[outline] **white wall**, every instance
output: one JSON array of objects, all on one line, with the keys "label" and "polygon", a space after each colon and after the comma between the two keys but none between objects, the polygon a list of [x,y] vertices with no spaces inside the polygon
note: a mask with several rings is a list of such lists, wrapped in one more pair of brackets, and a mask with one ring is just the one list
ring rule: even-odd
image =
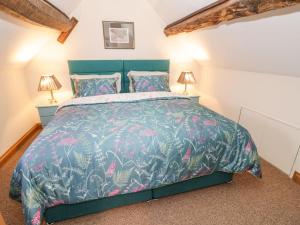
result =
[{"label": "white wall", "polygon": [[[300,65],[298,62],[300,49],[299,38],[300,40],[300,28],[299,24],[300,18],[300,5],[272,11],[266,13],[235,20],[204,29],[198,30],[187,34],[188,39],[193,39],[196,45],[201,45],[206,48],[210,57],[210,64],[215,66],[224,67],[235,70],[251,71],[261,73],[267,73],[299,77]],[[163,20],[168,24],[176,19],[176,15],[185,16],[188,12],[195,11],[203,7],[211,2],[210,0],[189,0],[185,1],[175,0],[148,0]]]},{"label": "white wall", "polygon": [[[266,74],[251,72],[232,70],[216,67],[204,66],[197,78],[198,80],[197,88],[202,97],[201,100],[203,104],[208,106],[218,112],[236,121],[238,120],[239,113],[241,106],[245,106],[256,111],[261,112],[271,117],[290,124],[297,127],[300,127],[300,106],[299,102],[300,92],[300,78],[296,77],[283,76],[271,74]],[[300,156],[294,169],[300,170]],[[279,130],[268,131],[270,132],[274,132],[273,138],[276,138],[275,134],[279,132]],[[252,131],[253,136],[256,136],[258,131]],[[291,154],[285,149],[280,149],[283,151],[287,151],[283,154]],[[268,151],[271,149],[258,149],[261,151]],[[298,147],[300,144],[300,136],[298,136]],[[284,165],[288,167],[292,165]],[[275,146],[273,150],[275,151]]]},{"label": "white wall", "polygon": [[10,66],[16,66],[21,67],[25,65],[38,53],[45,43],[53,37],[57,37],[58,33],[56,31],[42,27],[29,24],[15,18],[7,15],[0,11],[0,47],[1,51],[0,58],[0,65]]},{"label": "white wall", "polygon": [[296,104],[299,102],[300,90],[300,78],[294,77],[276,75],[226,69],[222,68],[205,66],[202,69],[197,86],[203,92],[215,99],[204,98],[205,102],[218,110],[218,105],[212,102],[217,99],[222,109],[222,113],[233,119],[237,119],[239,111],[241,105],[245,105],[249,107],[266,113],[273,117],[278,118],[294,125],[300,127],[300,104]]},{"label": "white wall", "polygon": [[[52,32],[46,35],[48,39],[41,38],[39,29],[35,35],[36,39],[31,39],[29,34],[26,34],[26,39],[35,40],[33,43],[25,43],[25,56],[31,55],[27,59],[24,69],[28,89],[30,97],[33,101],[32,105],[40,101],[47,101],[49,93],[38,93],[37,88],[40,76],[44,74],[55,74],[63,85],[63,89],[55,93],[60,100],[71,96],[71,90],[68,72],[67,60],[72,59],[148,59],[171,58],[171,87],[173,91],[181,91],[183,86],[176,83],[177,78],[182,70],[192,70],[196,75],[198,82],[195,90],[201,93],[201,99],[202,103],[237,121],[240,105],[244,105],[300,127],[300,107],[297,103],[300,96],[299,89],[299,43],[300,32],[298,24],[300,14],[294,9],[285,9],[279,12],[280,16],[275,16],[270,12],[266,17],[260,16],[251,19],[241,20],[213,29],[207,29],[177,36],[166,38],[163,33],[163,28],[178,15],[192,11],[196,3],[189,1],[189,5],[182,1],[172,1],[176,7],[172,9],[166,4],[169,0],[162,1],[152,0],[111,0],[82,0],[75,3],[79,5],[70,16],[74,16],[80,21],[64,45],[59,44],[56,40],[57,33]],[[132,21],[135,25],[135,38],[136,48],[132,50],[114,50],[104,49],[102,27],[102,20],[113,21]],[[5,40],[16,40],[9,42],[11,46],[15,43],[20,43],[22,33],[15,33],[13,37],[5,36]],[[31,60],[32,52],[26,50],[33,49],[36,43],[41,50]],[[31,107],[32,117],[35,122],[39,120],[36,110]],[[300,171],[300,158],[296,164]],[[1,44],[4,50],[6,44]],[[218,66],[235,69],[225,69]],[[208,0],[204,3],[206,4],[212,1]],[[255,71],[257,72],[248,72],[244,70]],[[18,40],[12,38],[20,37]],[[186,4],[184,8],[181,4]]]},{"label": "white wall", "polygon": [[217,1],[215,0],[183,0],[185,1],[179,0],[148,0],[148,1],[166,23],[169,24],[186,16],[194,12],[199,9],[215,2]]},{"label": "white wall", "polygon": [[[63,46],[54,40],[47,43],[39,53],[26,65],[25,70],[28,80],[28,85],[31,97],[37,102],[44,101],[47,97],[48,93],[43,94],[36,91],[38,85],[39,79],[42,74],[55,74],[63,85],[63,89],[55,93],[59,100],[71,96],[71,89],[67,64],[67,60],[72,59],[168,59],[172,59],[171,76],[171,82],[174,90],[180,90],[184,87],[176,84],[177,78],[182,70],[191,69],[197,70],[197,65],[191,55],[186,56],[183,61],[182,59],[176,60],[176,55],[182,55],[182,47],[183,43],[178,44],[177,38],[167,39],[163,33],[163,28],[165,24],[148,3],[146,0],[131,0],[127,1],[119,0],[110,1],[102,0],[83,0],[73,14],[79,21],[74,31]],[[135,36],[135,50],[118,49],[104,49],[102,21],[130,21],[134,22]],[[37,113],[35,119],[38,120]]]},{"label": "white wall", "polygon": [[35,108],[32,103],[26,83],[26,77],[24,73],[23,67],[41,47],[44,42],[46,42],[50,35],[54,32],[50,31],[45,31],[44,28],[24,24],[12,18],[0,13],[0,66],[0,82],[1,86],[0,97],[0,156],[34,125]]},{"label": "white wall", "polygon": [[[163,58],[164,56],[162,47],[166,39],[163,35],[162,30],[162,22],[149,5],[145,1],[137,0],[124,1],[120,0],[109,1],[103,0],[85,0],[80,3],[78,7],[72,14],[80,21],[64,45],[62,45],[55,40],[48,42],[26,67],[25,71],[29,78],[28,83],[31,94],[34,99],[39,93],[35,91],[41,74],[54,73],[62,84],[64,89],[60,92],[71,92],[67,63],[67,60],[74,59],[128,59],[151,58]],[[104,49],[102,25],[102,20],[113,21],[130,21],[134,22],[135,30],[135,50],[128,49],[114,50]]]},{"label": "white wall", "polygon": [[7,68],[0,66],[0,81],[1,85],[0,98],[0,156],[34,125],[34,113],[35,109],[31,103],[31,100],[26,86],[26,82],[25,77],[23,71],[19,68],[15,68],[11,66]]},{"label": "white wall", "polygon": [[82,0],[62,0],[64,1],[60,0],[48,0],[48,2],[52,3],[54,5],[62,11],[67,15],[73,14],[72,13],[77,7]]},{"label": "white wall", "polygon": [[[274,118],[287,122],[294,126],[300,126],[300,106],[299,102],[300,66],[299,59],[300,46],[299,42],[300,34],[299,22],[300,18],[299,5],[258,15],[223,23],[213,27],[179,35],[187,45],[195,46],[190,48],[194,53],[199,64],[197,72],[199,82],[197,88],[202,96],[202,102],[217,111],[237,121],[240,108],[243,105]],[[181,17],[208,4],[211,1],[194,1],[148,0],[159,15],[168,24],[177,19],[177,15]],[[276,154],[279,144],[275,147],[277,139],[272,145],[271,140],[267,145],[263,145],[265,149],[261,149],[262,155],[269,156],[278,157],[274,160],[270,159],[279,167],[287,169],[290,165],[281,165],[284,161]],[[283,133],[285,128],[273,124],[273,129],[268,130],[269,139],[275,138],[281,133],[286,137],[294,140],[296,136],[289,131]],[[282,150],[288,159],[295,151]],[[300,155],[296,167],[300,171]],[[257,136],[258,130],[253,130],[253,136]],[[288,147],[288,143],[281,145]],[[290,144],[295,148],[295,144]],[[291,160],[287,160],[291,165]]]},{"label": "white wall", "polygon": [[[64,45],[57,42],[58,31],[27,24],[0,13],[0,25],[1,39],[0,44],[1,52],[0,56],[1,82],[7,84],[1,91],[0,104],[1,108],[0,117],[1,123],[0,152],[4,151],[26,132],[34,123],[40,121],[35,105],[39,102],[47,101],[49,93],[37,93],[37,87],[41,74],[55,74],[63,86],[62,90],[55,93],[58,99],[64,99],[71,96],[71,90],[67,64],[67,60],[72,59],[154,59],[171,58],[173,63],[171,69],[171,81],[173,90],[181,91],[184,87],[176,83],[177,78],[181,71],[188,69],[197,70],[197,66],[192,55],[184,52],[185,42],[178,43],[177,38],[167,39],[162,32],[165,24],[146,0],[130,0],[126,1],[120,0],[109,1],[103,0],[84,0],[68,1],[63,4],[57,0],[50,1],[62,8],[70,16],[74,16],[80,21]],[[102,20],[113,21],[133,21],[135,26],[135,50],[112,50],[104,49],[102,26]]]},{"label": "white wall", "polygon": [[[7,150],[37,122],[37,111],[33,102],[30,93],[37,90],[37,86],[33,87],[33,90],[29,90],[27,86],[29,75],[25,73],[24,68],[27,64],[43,47],[50,40],[55,40],[58,36],[59,32],[43,27],[33,25],[26,23],[0,12],[0,81],[1,85],[0,98],[0,155],[4,154]],[[67,8],[63,7],[69,13],[71,9],[70,6],[75,7],[79,0],[74,1],[68,0]],[[51,0],[55,5],[57,0]]]}]

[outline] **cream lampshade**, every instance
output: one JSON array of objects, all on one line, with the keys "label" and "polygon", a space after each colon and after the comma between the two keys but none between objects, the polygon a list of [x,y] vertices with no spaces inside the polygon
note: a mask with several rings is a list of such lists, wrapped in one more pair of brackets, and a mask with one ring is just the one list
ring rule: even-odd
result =
[{"label": "cream lampshade", "polygon": [[182,72],[177,82],[183,84],[185,84],[185,89],[183,93],[183,94],[188,95],[187,86],[188,84],[192,84],[196,83],[196,82],[193,72],[189,71],[186,71]]},{"label": "cream lampshade", "polygon": [[51,99],[49,99],[50,103],[56,103],[57,101],[54,97],[53,92],[54,90],[58,90],[62,87],[60,83],[54,75],[42,75],[39,84],[38,91],[50,91],[51,95]]}]

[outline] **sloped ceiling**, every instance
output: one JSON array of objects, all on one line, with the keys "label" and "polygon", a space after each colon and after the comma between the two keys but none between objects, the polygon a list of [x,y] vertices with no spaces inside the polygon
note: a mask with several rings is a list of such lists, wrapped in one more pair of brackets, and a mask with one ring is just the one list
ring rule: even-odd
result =
[{"label": "sloped ceiling", "polygon": [[57,36],[56,32],[52,30],[22,22],[7,15],[1,12],[0,13],[0,31],[1,35],[0,40],[0,47],[1,51],[0,58],[0,67],[6,66],[7,67],[16,66],[20,67],[26,64],[40,49],[46,42],[50,37],[55,37],[54,34]]},{"label": "sloped ceiling", "polygon": [[[1,35],[0,40],[0,47],[1,51],[0,58],[0,67],[7,66],[14,66],[21,67],[27,64],[39,51],[43,47],[45,43],[52,39],[56,39],[58,35],[57,31],[47,28],[29,24],[30,23],[23,22],[8,15],[0,11],[0,31]],[[53,4],[70,16],[73,11],[78,5],[82,0],[48,0]]]},{"label": "sloped ceiling", "polygon": [[[300,18],[300,6],[287,9],[279,10],[265,14],[228,23],[213,28],[195,31],[191,33],[177,36],[181,39],[181,44],[187,44],[198,47],[192,49],[197,56],[200,48],[201,52],[208,57],[196,59],[200,64],[208,64],[236,70],[240,70],[294,76],[300,77],[300,65],[299,61],[300,55],[300,28],[299,24]],[[0,45],[1,51],[0,58],[1,64],[8,64],[18,62],[21,66],[29,61],[49,39],[56,38],[57,34],[52,30],[26,24],[25,25],[11,18],[2,19],[7,16],[0,13],[0,26],[1,38]],[[179,19],[193,12],[216,1],[214,0],[147,0],[166,25]],[[83,0],[48,0],[70,16],[75,9]],[[170,37],[171,41],[175,37]]]},{"label": "sloped ceiling", "polygon": [[197,10],[210,4],[216,2],[216,0],[164,0],[148,0],[148,1],[153,7],[157,12],[162,19],[168,24],[169,24],[196,11]]},{"label": "sloped ceiling", "polygon": [[61,10],[69,16],[71,15],[71,14],[76,8],[82,0],[47,0]]},{"label": "sloped ceiling", "polygon": [[[199,30],[185,35],[181,35],[186,41],[186,43],[193,43],[204,48],[210,59],[202,62],[200,59],[199,63],[208,63],[213,65],[231,69],[276,74],[300,77],[300,65],[299,61],[300,55],[300,28],[299,24],[300,18],[300,6],[279,10],[245,19],[241,19],[215,27],[209,29]],[[213,2],[213,0],[148,0],[161,18],[165,21],[166,25],[191,13]]]}]

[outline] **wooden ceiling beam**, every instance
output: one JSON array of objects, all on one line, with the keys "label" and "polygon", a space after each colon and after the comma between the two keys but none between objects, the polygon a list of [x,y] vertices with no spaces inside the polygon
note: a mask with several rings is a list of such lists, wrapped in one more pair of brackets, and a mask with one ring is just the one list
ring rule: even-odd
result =
[{"label": "wooden ceiling beam", "polygon": [[[40,25],[52,28],[62,32],[58,39],[62,44],[70,33],[74,28],[78,21],[74,18],[70,19],[67,15],[46,0],[0,0],[0,10],[5,12],[26,22],[29,22],[33,24]],[[65,36],[66,38],[61,38]]]},{"label": "wooden ceiling beam", "polygon": [[297,4],[300,4],[300,0],[220,0],[191,14],[167,26],[164,30],[166,36],[174,35],[185,32],[192,32],[192,31],[217,25],[220,23],[240,18],[260,14],[269,11],[283,8],[293,6]]}]

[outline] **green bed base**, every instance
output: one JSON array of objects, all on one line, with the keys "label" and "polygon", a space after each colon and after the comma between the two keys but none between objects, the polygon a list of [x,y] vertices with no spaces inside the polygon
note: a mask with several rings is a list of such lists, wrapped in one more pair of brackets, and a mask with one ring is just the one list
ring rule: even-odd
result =
[{"label": "green bed base", "polygon": [[230,173],[218,172],[213,173],[213,174],[196,178],[150,190],[134,193],[119,195],[85,202],[76,204],[65,205],[61,205],[50,208],[47,209],[44,215],[45,219],[48,224],[81,216],[104,211],[109,209],[132,204],[134,203],[143,202],[164,197],[193,190],[230,182],[232,180],[233,174]]}]

